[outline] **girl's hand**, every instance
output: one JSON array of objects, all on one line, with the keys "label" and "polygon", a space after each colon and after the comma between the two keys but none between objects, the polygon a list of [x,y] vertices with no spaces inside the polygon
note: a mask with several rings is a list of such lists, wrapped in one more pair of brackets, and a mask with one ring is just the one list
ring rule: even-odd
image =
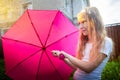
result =
[{"label": "girl's hand", "polygon": [[53,50],[52,53],[55,57],[59,57],[59,54],[62,53],[58,50]]}]

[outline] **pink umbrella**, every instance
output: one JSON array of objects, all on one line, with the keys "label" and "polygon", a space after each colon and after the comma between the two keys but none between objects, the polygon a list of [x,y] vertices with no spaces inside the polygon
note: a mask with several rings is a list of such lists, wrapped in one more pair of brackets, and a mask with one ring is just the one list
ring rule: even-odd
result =
[{"label": "pink umbrella", "polygon": [[15,80],[68,80],[72,71],[72,68],[70,67],[61,60],[59,60],[59,58],[54,57],[51,52],[53,50],[63,50],[74,56],[76,49],[77,42],[78,38],[78,29],[58,10],[27,10],[21,17],[2,37],[2,41],[4,52],[4,58],[5,62],[6,74],[11,78]]}]

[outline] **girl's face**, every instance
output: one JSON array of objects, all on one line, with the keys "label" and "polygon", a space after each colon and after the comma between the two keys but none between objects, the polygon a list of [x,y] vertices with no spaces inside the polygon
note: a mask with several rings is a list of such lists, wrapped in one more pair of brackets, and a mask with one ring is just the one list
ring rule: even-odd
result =
[{"label": "girl's face", "polygon": [[79,21],[80,30],[84,36],[87,36],[88,34],[88,30],[87,29],[88,25],[87,27],[87,21],[85,17],[85,16],[82,15],[80,20]]}]

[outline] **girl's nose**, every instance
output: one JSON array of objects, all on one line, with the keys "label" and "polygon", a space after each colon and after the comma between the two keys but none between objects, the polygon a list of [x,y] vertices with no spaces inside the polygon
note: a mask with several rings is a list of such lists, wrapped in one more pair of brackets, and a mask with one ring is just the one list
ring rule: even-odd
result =
[{"label": "girl's nose", "polygon": [[80,28],[84,27],[84,25],[85,24],[81,23],[79,24]]},{"label": "girl's nose", "polygon": [[85,28],[85,27],[81,22],[80,27],[81,28]]}]

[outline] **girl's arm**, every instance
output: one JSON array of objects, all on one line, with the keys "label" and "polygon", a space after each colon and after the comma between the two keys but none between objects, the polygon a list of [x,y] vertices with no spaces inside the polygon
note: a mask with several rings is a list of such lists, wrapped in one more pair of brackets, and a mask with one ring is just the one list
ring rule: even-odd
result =
[{"label": "girl's arm", "polygon": [[[53,51],[53,53],[55,56],[60,56],[58,55],[62,53],[65,57],[64,61],[71,66],[76,69],[78,68],[88,73],[92,72],[101,62],[105,59],[106,55],[101,53],[93,60],[88,62],[84,61],[82,61],[74,57],[63,51],[59,52],[61,51]],[[54,54],[54,53],[55,53],[56,54]]]},{"label": "girl's arm", "polygon": [[93,60],[88,62],[84,61],[82,61],[70,55],[63,51],[60,52],[74,65],[78,68],[79,68],[84,71],[88,73],[92,72],[101,62],[105,59],[106,55],[101,53]]},{"label": "girl's arm", "polygon": [[66,64],[67,64],[73,68],[73,69],[77,69],[77,68],[74,64],[70,62],[68,58],[65,58],[64,60]]},{"label": "girl's arm", "polygon": [[[64,60],[66,64],[67,64],[74,69],[78,69],[77,68],[73,63],[71,63],[69,59],[65,57]],[[57,50],[53,50],[52,52],[55,57],[59,57],[59,55],[61,52]]]}]

